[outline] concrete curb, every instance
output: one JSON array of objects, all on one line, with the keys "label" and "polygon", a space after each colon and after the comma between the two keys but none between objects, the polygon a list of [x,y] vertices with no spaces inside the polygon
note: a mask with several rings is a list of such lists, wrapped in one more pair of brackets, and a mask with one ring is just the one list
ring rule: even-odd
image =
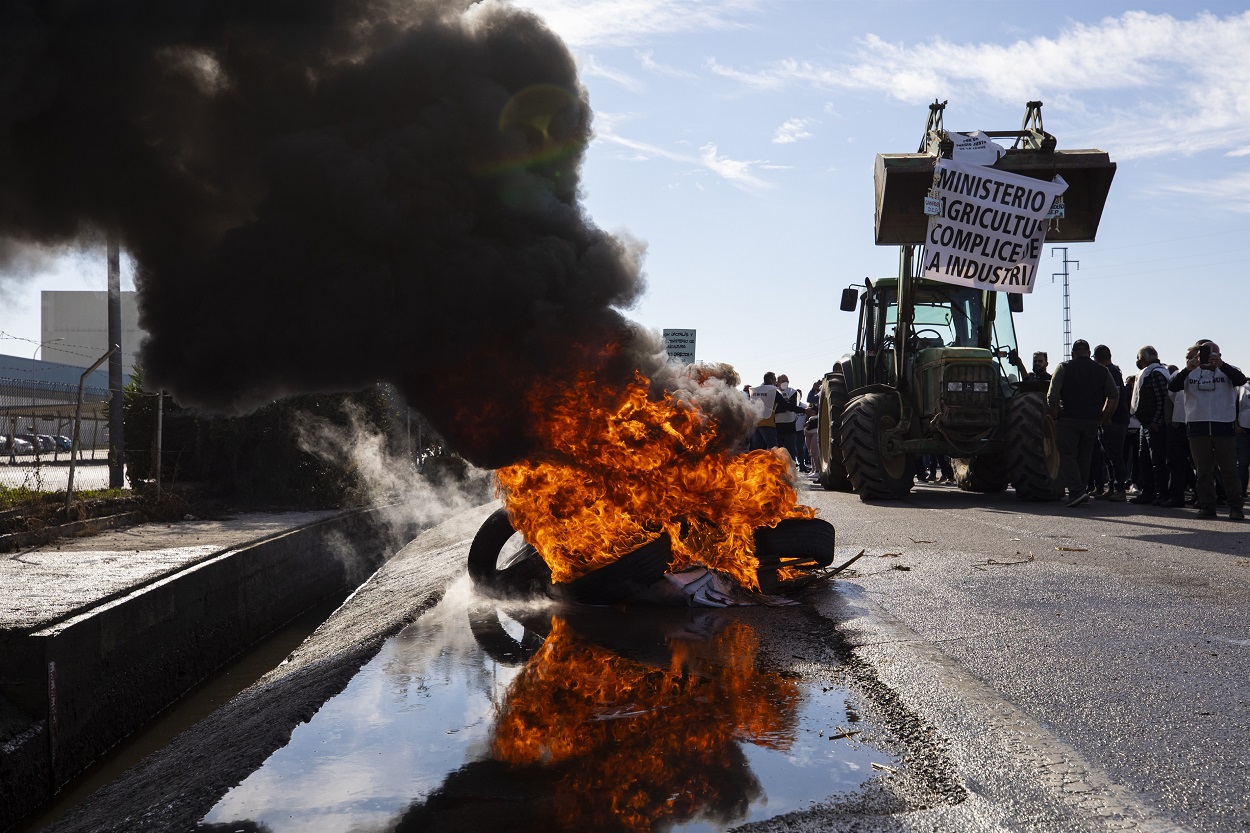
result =
[{"label": "concrete curb", "polygon": [[[354,511],[231,548],[218,551],[62,615],[32,631],[11,634],[0,645],[0,678],[7,696],[30,719],[30,731],[12,733],[0,759],[0,831],[13,824],[108,749],[240,651],[326,597],[354,585],[353,566],[372,571],[387,558],[384,508]],[[370,563],[348,565],[340,545],[346,535],[359,558]]]},{"label": "concrete curb", "polygon": [[150,756],[48,829],[44,833],[119,831],[151,833],[191,829],[233,785],[261,765],[272,752],[288,743],[293,729],[313,716],[324,702],[340,692],[389,637],[417,619],[441,599],[450,583],[464,573],[469,543],[484,519],[500,505],[492,502],[466,512],[423,533],[380,568],[288,659],[216,712],[176,738],[168,747]]}]

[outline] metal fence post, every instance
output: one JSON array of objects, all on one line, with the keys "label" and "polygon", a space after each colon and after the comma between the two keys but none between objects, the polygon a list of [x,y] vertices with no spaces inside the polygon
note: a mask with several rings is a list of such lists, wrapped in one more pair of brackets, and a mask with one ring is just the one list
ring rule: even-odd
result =
[{"label": "metal fence post", "polygon": [[120,350],[119,345],[114,344],[107,353],[100,358],[81,375],[78,389],[74,423],[74,431],[71,443],[71,460],[67,479],[65,510],[67,514],[71,510],[73,490],[73,484],[77,455],[73,453],[80,448],[79,436],[84,387],[87,377]]},{"label": "metal fence post", "polygon": [[163,390],[157,392],[158,402],[156,428],[155,471],[155,481],[157,497],[159,499],[161,495],[162,442],[163,422]]}]

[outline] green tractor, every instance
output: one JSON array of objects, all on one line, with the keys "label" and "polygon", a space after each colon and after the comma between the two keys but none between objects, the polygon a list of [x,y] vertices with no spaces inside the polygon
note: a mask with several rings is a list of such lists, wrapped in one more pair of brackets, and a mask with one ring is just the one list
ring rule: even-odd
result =
[{"label": "green tractor", "polygon": [[[839,359],[822,381],[819,402],[819,480],[824,489],[854,491],[864,500],[902,497],[912,489],[917,454],[949,454],[960,489],[994,493],[1012,486],[1022,500],[1050,500],[1061,496],[1056,430],[1045,401],[1047,383],[1023,380],[1012,360],[1018,352],[1012,314],[1022,312],[1024,296],[920,279],[919,267],[927,223],[924,207],[938,157],[952,155],[953,141],[941,125],[945,102],[932,104],[920,152],[876,156],[876,244],[900,246],[899,276],[867,281],[842,291],[841,310],[859,313],[855,351]],[[1042,130],[1040,102],[1029,102],[1021,130],[985,132],[991,138],[1015,138],[1015,144],[991,167],[1048,181],[1058,173],[1067,181],[1062,220],[1051,223],[1046,242],[1093,241],[1116,166],[1102,150],[1056,151],[1054,137]]]}]

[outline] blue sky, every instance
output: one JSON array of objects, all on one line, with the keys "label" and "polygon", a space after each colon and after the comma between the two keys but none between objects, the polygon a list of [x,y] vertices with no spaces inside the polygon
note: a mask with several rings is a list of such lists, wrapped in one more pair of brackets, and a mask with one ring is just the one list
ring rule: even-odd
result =
[{"label": "blue sky", "polygon": [[[1063,148],[1103,148],[1119,165],[1096,242],[1069,244],[1072,337],[1107,343],[1126,372],[1137,347],[1151,342],[1173,363],[1198,336],[1216,339],[1230,363],[1250,368],[1250,12],[1246,4],[1068,2],[765,0],[686,2],[651,0],[518,0],[544,17],[575,53],[594,110],[596,138],[586,154],[583,183],[585,209],[599,226],[645,242],[648,292],[627,315],[649,328],[696,328],[700,360],[730,362],[750,384],[772,369],[807,390],[854,341],[854,317],[837,309],[839,293],[850,283],[897,273],[897,248],[873,245],[873,163],[876,152],[914,152],[922,136],[929,101],[947,99],[945,126],[958,131],[1018,128],[1028,99],[1041,99],[1045,126]],[[104,289],[103,252],[89,252],[0,287],[0,352],[30,356],[39,337],[39,289]],[[1040,260],[1038,285],[1017,324],[1022,351],[1047,350],[1055,363],[1063,353],[1063,325],[1061,255],[1047,245]]]},{"label": "blue sky", "polygon": [[[916,151],[931,100],[947,100],[945,126],[951,130],[1017,129],[1028,100],[1041,99],[1045,126],[1063,148],[1103,148],[1119,165],[1096,242],[1068,244],[1072,337],[1109,344],[1118,363],[1129,368],[1137,347],[1150,342],[1174,362],[1198,336],[1218,340],[1229,362],[1250,367],[1250,42],[1250,12],[1245,4],[926,2],[800,0],[681,3],[646,0],[528,0],[574,50],[590,93],[597,133],[584,169],[585,206],[599,225],[646,241],[649,292],[630,316],[651,328],[696,328],[699,359],[734,363],[746,382],[756,383],[767,369],[786,374],[806,391],[855,340],[853,316],[837,310],[840,289],[857,280],[897,274],[898,249],[873,245],[873,164],[875,153]],[[1062,270],[1062,255],[1046,246],[1039,267],[1039,283],[1017,323],[1022,350],[1046,349],[1055,362],[1063,353],[1062,281],[1048,276]]]}]

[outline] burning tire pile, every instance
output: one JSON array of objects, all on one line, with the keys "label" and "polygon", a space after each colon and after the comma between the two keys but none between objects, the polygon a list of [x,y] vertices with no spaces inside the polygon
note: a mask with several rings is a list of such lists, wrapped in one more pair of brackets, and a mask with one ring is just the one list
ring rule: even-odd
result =
[{"label": "burning tire pile", "polygon": [[[526,598],[546,596],[559,600],[591,605],[684,603],[702,606],[708,603],[707,595],[675,592],[713,575],[701,567],[683,571],[679,579],[673,580],[671,539],[665,533],[602,567],[566,582],[553,583],[551,569],[528,542],[504,552],[516,533],[507,509],[499,509],[483,523],[471,544],[467,569],[477,590],[494,598]],[[776,593],[797,588],[822,577],[834,557],[835,531],[832,525],[818,518],[797,518],[780,521],[775,527],[760,527],[754,531],[758,586],[761,593]],[[750,596],[737,596],[740,603]]]}]

